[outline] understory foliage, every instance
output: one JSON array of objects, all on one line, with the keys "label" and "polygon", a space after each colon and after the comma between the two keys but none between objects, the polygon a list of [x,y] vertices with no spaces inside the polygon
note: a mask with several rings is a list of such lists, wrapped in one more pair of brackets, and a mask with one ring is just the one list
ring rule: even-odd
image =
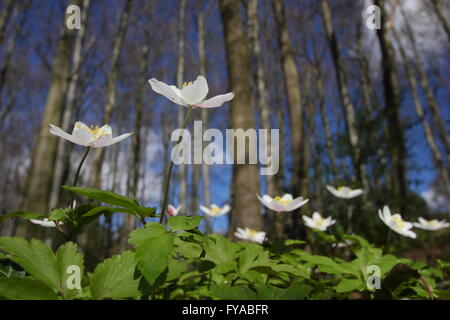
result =
[{"label": "understory foliage", "polygon": [[[134,215],[139,219],[159,217],[153,208],[142,207],[135,201],[117,194],[96,189],[72,187],[65,187],[69,190],[106,204],[84,203],[73,209],[55,209],[46,217],[64,227],[68,240],[54,252],[45,242],[37,239],[28,240],[17,237],[0,237],[0,298],[5,299],[253,299],[261,300],[268,299],[413,299],[450,299],[448,278],[450,271],[450,263],[439,260],[433,268],[424,263],[398,257],[372,245],[360,236],[341,233],[332,235],[317,231],[316,235],[323,247],[312,248],[307,242],[297,240],[273,241],[268,240],[261,245],[247,242],[234,242],[218,234],[204,234],[198,229],[202,216],[173,216],[168,218],[166,225],[151,221],[130,234],[129,243],[135,247],[101,262],[90,273],[84,266],[84,258],[75,243],[70,240],[79,228],[102,215],[109,215],[116,211]],[[380,268],[380,289],[370,288],[367,283],[376,283],[370,279],[372,275],[368,268],[374,265]],[[14,212],[1,218],[20,216],[26,218],[44,217],[31,212]],[[73,287],[73,266],[77,266],[81,280],[79,289]],[[350,245],[340,247],[334,246],[339,240]],[[324,246],[326,253],[319,252]]]}]

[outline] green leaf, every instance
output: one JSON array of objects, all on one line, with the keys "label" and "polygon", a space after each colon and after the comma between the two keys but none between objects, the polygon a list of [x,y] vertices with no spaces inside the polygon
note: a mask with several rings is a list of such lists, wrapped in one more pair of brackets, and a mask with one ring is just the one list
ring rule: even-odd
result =
[{"label": "green leaf", "polygon": [[210,290],[213,295],[218,298],[224,300],[257,300],[258,298],[256,294],[249,288],[245,286],[240,286],[242,285],[231,287],[227,285],[213,285]]},{"label": "green leaf", "polygon": [[343,278],[339,283],[336,288],[336,292],[341,293],[348,292],[356,290],[360,290],[364,289],[364,283],[359,279],[351,279]]},{"label": "green leaf", "polygon": [[245,273],[252,268],[263,266],[270,266],[271,262],[269,258],[269,253],[263,250],[261,246],[253,244],[247,243],[240,243],[240,245],[244,247],[244,251],[240,252],[239,263],[239,269],[242,274]]},{"label": "green leaf", "polygon": [[355,266],[350,263],[338,263],[329,258],[324,256],[304,254],[299,258],[303,260],[319,266],[320,271],[323,272],[333,274],[351,274],[359,277],[359,270]]},{"label": "green leaf", "polygon": [[312,287],[306,284],[299,282],[294,282],[290,287],[285,290],[283,294],[280,298],[282,300],[298,300],[305,299],[310,292],[312,291]]},{"label": "green leaf", "polygon": [[0,215],[0,222],[2,222],[4,220],[16,217],[22,217],[28,219],[35,219],[46,218],[47,216],[48,215],[44,215],[33,212],[27,211],[14,211],[16,212],[7,213],[9,214]]},{"label": "green leaf", "polygon": [[310,278],[310,271],[305,267],[301,265],[295,266],[287,264],[280,264],[276,265],[271,265],[272,270],[273,270],[278,273],[283,272],[289,273],[295,276],[306,278]]},{"label": "green leaf", "polygon": [[305,241],[293,239],[287,239],[289,240],[285,240],[284,244],[287,246],[296,245],[301,245],[306,243]]},{"label": "green leaf", "polygon": [[182,215],[178,216],[173,216],[169,218],[167,223],[170,229],[173,231],[190,230],[195,228],[199,225],[202,218],[201,216],[189,216]]},{"label": "green leaf", "polygon": [[3,260],[7,259],[7,258],[4,254],[0,253],[0,261]]},{"label": "green leaf", "polygon": [[51,215],[50,213],[49,219],[53,221],[59,221],[66,222],[69,218],[70,217],[69,214],[71,211],[71,209],[69,208],[64,208],[66,209],[60,208],[55,209],[51,210]]},{"label": "green leaf", "polygon": [[222,264],[227,262],[234,261],[237,257],[237,252],[240,248],[238,245],[232,242],[228,239],[216,234],[215,234],[208,237],[208,238],[214,240],[208,242],[204,247],[206,252],[204,259],[214,262],[218,266]]},{"label": "green leaf", "polygon": [[85,218],[93,216],[97,216],[103,214],[105,211],[108,212],[112,213],[117,212],[126,213],[132,215],[136,215],[135,212],[129,209],[125,208],[109,207],[103,206],[99,206],[97,207],[92,209],[86,213],[82,215],[82,218]]},{"label": "green leaf", "polygon": [[111,258],[106,260],[95,267],[94,273],[89,275],[90,285],[90,291],[93,298],[96,299],[115,298],[115,299],[131,297],[135,297],[141,295],[138,289],[139,283],[139,279],[134,279],[136,265],[135,260],[134,253],[130,251],[127,251],[119,255],[116,255]]},{"label": "green leaf", "polygon": [[41,281],[30,278],[0,278],[0,296],[13,300],[57,300],[58,298],[54,292],[51,288]]},{"label": "green leaf", "polygon": [[140,211],[140,206],[136,204],[133,200],[127,197],[109,191],[105,191],[100,189],[90,188],[85,188],[69,186],[63,186],[63,188],[70,191],[84,196],[101,202],[120,207],[127,208],[137,213]]},{"label": "green leaf", "polygon": [[72,273],[68,273],[69,266],[76,266],[79,268],[81,278],[84,274],[84,261],[83,257],[77,250],[77,245],[72,242],[66,242],[65,244],[59,247],[56,253],[56,257],[55,266],[58,274],[59,282],[59,290],[63,296],[67,299],[72,298],[80,292],[76,289],[68,289],[67,282]]},{"label": "green leaf", "polygon": [[309,293],[312,289],[312,287],[308,285],[298,282],[294,282],[289,288],[285,289],[272,286],[262,285],[257,286],[258,298],[262,300],[300,300],[305,298]]},{"label": "green leaf", "polygon": [[135,256],[139,269],[150,285],[154,284],[157,279],[168,267],[168,260],[173,250],[174,236],[173,234],[167,232],[163,225],[156,223],[147,223],[144,228],[135,230],[131,235],[129,242],[137,246],[136,252]]},{"label": "green leaf", "polygon": [[71,275],[66,272],[69,265],[75,265],[79,267],[82,275],[83,273],[83,258],[77,251],[76,245],[72,242],[68,242],[59,248],[55,255],[46,243],[36,239],[31,239],[29,242],[25,239],[14,237],[0,237],[0,249],[6,252],[10,255],[10,259],[20,265],[26,272],[55,290],[62,294],[64,298],[69,298],[73,296],[77,293],[76,289],[67,289],[67,278]]}]

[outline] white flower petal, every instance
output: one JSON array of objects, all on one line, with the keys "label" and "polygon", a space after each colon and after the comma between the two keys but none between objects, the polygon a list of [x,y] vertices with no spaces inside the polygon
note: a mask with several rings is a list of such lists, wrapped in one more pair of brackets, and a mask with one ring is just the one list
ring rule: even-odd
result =
[{"label": "white flower petal", "polygon": [[111,135],[102,135],[90,143],[90,146],[95,148],[99,148],[111,145],[113,140]]},{"label": "white flower petal", "polygon": [[133,132],[131,132],[129,133],[123,134],[119,136],[112,139],[111,140],[108,144],[103,145],[103,146],[107,146],[115,144],[127,138],[133,134]]},{"label": "white flower petal", "polygon": [[185,106],[189,104],[175,91],[175,90],[165,83],[154,78],[153,78],[148,81],[155,92],[160,94],[164,96],[173,102],[177,104]]},{"label": "white flower petal", "polygon": [[211,108],[218,107],[222,105],[226,102],[231,100],[234,98],[235,94],[231,92],[231,93],[224,94],[222,95],[218,95],[212,98],[203,101],[199,103],[195,104],[195,107],[206,108]]},{"label": "white flower petal", "polygon": [[56,226],[55,222],[51,221],[50,221],[46,218],[42,219],[44,220],[34,219],[30,219],[30,223],[31,222],[34,224],[41,225],[39,226],[46,227],[56,227]]},{"label": "white flower petal", "polygon": [[308,200],[310,199],[304,199],[301,197],[299,197],[293,200],[289,203],[285,205],[285,210],[288,211],[293,211],[301,207],[310,201]]},{"label": "white flower petal", "polygon": [[75,137],[67,133],[60,128],[51,124],[50,125],[50,130],[49,132],[54,135],[58,136],[71,142],[79,145],[86,146],[83,142],[79,140]]},{"label": "white flower petal", "polygon": [[204,76],[198,76],[196,80],[191,84],[187,85],[183,88],[182,87],[180,95],[189,105],[195,105],[199,103],[207,96],[208,92],[208,85],[206,80]]}]

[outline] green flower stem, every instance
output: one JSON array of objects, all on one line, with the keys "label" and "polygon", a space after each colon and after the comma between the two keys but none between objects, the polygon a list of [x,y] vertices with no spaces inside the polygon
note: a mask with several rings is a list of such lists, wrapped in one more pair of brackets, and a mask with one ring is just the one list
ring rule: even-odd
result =
[{"label": "green flower stem", "polygon": [[[161,225],[164,221],[165,213],[167,208],[168,202],[168,194],[170,183],[170,179],[171,177],[174,164],[173,160],[171,158],[171,161],[165,181],[164,186],[164,196],[163,201],[162,210],[159,223],[160,221]],[[184,122],[182,129],[186,128],[190,118],[193,108],[192,106],[189,106],[189,109],[185,119]],[[184,136],[180,136],[179,140],[175,146],[179,145],[182,141]]]},{"label": "green flower stem", "polygon": [[[84,163],[87,156],[88,155],[91,148],[92,147],[88,147],[85,152],[80,162],[74,179],[73,186],[76,186],[81,170],[82,166]],[[73,209],[74,207],[74,195],[71,204],[71,208]]]}]

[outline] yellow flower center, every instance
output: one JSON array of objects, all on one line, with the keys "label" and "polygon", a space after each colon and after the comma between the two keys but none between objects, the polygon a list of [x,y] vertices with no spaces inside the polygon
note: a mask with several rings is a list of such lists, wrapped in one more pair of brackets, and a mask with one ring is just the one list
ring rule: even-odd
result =
[{"label": "yellow flower center", "polygon": [[398,228],[403,229],[405,227],[404,220],[397,216],[393,217],[392,216],[392,220]]},{"label": "yellow flower center", "polygon": [[346,187],[344,186],[340,186],[336,189],[339,191],[342,191],[346,189]]},{"label": "yellow flower center", "polygon": [[93,137],[97,138],[106,134],[106,130],[102,129],[97,126],[94,127],[92,124],[88,130],[95,136]]},{"label": "yellow flower center", "polygon": [[192,84],[194,82],[191,81],[189,82],[184,82],[182,86],[183,89],[185,87]]},{"label": "yellow flower center", "polygon": [[430,221],[426,221],[426,224],[429,226],[433,227],[437,225],[437,220],[432,220]]},{"label": "yellow flower center", "polygon": [[324,225],[324,219],[322,218],[318,218],[315,222],[316,226],[321,227]]},{"label": "yellow flower center", "polygon": [[249,229],[248,232],[247,232],[250,237],[255,237],[257,235],[257,231],[255,230]]},{"label": "yellow flower center", "polygon": [[273,198],[275,200],[280,203],[280,204],[285,205],[291,202],[292,200],[290,199],[282,200],[282,198],[278,196],[277,196]]},{"label": "yellow flower center", "polygon": [[218,214],[221,210],[221,208],[216,206],[212,206],[210,210],[212,214],[213,213],[214,214]]}]

